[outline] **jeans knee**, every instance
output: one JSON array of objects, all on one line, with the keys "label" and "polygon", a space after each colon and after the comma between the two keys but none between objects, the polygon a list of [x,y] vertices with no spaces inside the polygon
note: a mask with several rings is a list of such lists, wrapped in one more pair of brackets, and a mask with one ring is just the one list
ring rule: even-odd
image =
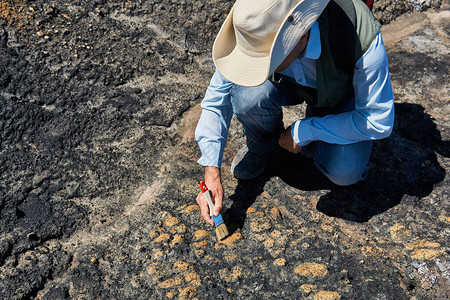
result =
[{"label": "jeans knee", "polygon": [[315,163],[319,170],[325,175],[334,183],[341,186],[348,186],[359,182],[365,179],[370,166],[369,162],[372,146],[372,141],[366,141],[353,144],[345,145],[338,145],[321,142],[316,143],[315,152]]},{"label": "jeans knee", "polygon": [[268,112],[276,112],[281,111],[281,104],[278,103],[277,98],[274,87],[270,82],[267,82],[262,85],[254,87],[233,86],[231,93],[231,99],[232,101],[234,114],[237,116],[265,115]]},{"label": "jeans knee", "polygon": [[258,98],[252,98],[248,97],[244,99],[241,98],[233,104],[233,110],[235,115],[239,118],[239,116],[248,116],[252,114],[259,107]]},{"label": "jeans knee", "polygon": [[335,170],[331,170],[331,172],[328,172],[324,174],[329,178],[330,182],[331,181],[335,184],[341,186],[347,186],[358,183],[366,178],[368,170],[368,167],[361,169],[353,169]]}]

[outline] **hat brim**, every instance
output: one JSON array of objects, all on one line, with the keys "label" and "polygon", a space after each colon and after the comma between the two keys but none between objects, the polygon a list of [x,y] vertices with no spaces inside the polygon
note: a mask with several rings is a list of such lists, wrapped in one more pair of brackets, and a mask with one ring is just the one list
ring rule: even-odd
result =
[{"label": "hat brim", "polygon": [[[235,31],[233,25],[233,19],[234,5],[222,26],[213,45],[213,60],[216,67],[221,74],[223,76],[233,83],[244,86],[256,86],[265,81],[270,62],[270,55],[251,56],[241,51],[236,43]],[[252,77],[248,75],[252,73]]]},{"label": "hat brim", "polygon": [[[251,55],[242,51],[236,43],[236,39],[233,24],[234,5],[230,13],[224,22],[217,36],[213,46],[212,56],[215,66],[222,75],[231,82],[243,86],[257,86],[263,84],[267,79],[283,61],[293,49],[300,39],[311,27],[328,3],[328,1],[306,0],[300,2],[287,14],[280,27],[275,37],[269,54]],[[287,20],[292,15],[295,19],[289,23]]]}]

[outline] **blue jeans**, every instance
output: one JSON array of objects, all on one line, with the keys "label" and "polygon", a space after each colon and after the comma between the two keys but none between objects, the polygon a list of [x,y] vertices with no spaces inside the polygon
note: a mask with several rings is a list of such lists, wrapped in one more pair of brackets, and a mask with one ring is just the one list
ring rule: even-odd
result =
[{"label": "blue jeans", "polygon": [[[233,112],[237,119],[242,123],[244,132],[247,139],[247,145],[250,151],[256,153],[267,153],[272,151],[277,147],[279,136],[284,129],[282,118],[282,106],[294,105],[301,102],[289,91],[287,85],[280,83],[274,83],[267,81],[263,84],[256,87],[245,87],[234,85],[231,90],[231,99],[233,106]],[[365,141],[344,145],[332,144],[321,141],[315,141],[310,146],[316,167],[334,183],[338,185],[345,186],[353,184],[362,180],[366,177],[369,166],[369,160],[372,149],[372,141]],[[345,105],[337,109],[339,113],[354,109],[354,102],[350,101]]]}]

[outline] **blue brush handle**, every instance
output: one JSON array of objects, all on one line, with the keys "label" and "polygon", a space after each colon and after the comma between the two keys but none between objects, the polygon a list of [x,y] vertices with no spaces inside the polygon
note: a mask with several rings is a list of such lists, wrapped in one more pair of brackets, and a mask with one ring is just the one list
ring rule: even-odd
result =
[{"label": "blue brush handle", "polygon": [[214,221],[216,227],[224,222],[223,221],[221,214],[220,213],[217,217],[213,216],[212,217]]}]

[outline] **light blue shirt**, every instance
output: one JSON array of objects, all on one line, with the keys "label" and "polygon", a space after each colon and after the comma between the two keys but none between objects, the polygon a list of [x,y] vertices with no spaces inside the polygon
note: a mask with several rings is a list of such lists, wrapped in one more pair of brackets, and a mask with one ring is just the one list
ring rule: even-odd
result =
[{"label": "light blue shirt", "polygon": [[[301,119],[292,124],[291,133],[294,140],[297,144],[304,146],[314,141],[322,141],[333,144],[349,144],[367,140],[374,140],[388,137],[392,131],[394,119],[394,104],[393,91],[389,74],[387,56],[380,32],[374,40],[370,47],[355,65],[353,83],[355,94],[355,109],[351,111],[322,117],[313,117]],[[198,161],[201,165],[221,167],[223,151],[225,147],[232,115],[232,106],[229,92],[233,84],[216,71],[212,78],[201,105],[203,110],[195,132],[195,136],[203,156]],[[307,47],[303,54],[290,65],[282,74],[293,77],[299,84],[317,89],[316,69],[315,64],[321,53],[320,33],[317,21],[312,26]]]},{"label": "light blue shirt", "polygon": [[319,27],[316,21],[311,28],[307,46],[305,51],[301,54],[299,58],[293,61],[289,67],[284,70],[281,74],[294,78],[295,78],[298,83],[304,86],[312,87],[313,88],[317,88],[316,61],[320,56],[321,52],[321,44]]}]

